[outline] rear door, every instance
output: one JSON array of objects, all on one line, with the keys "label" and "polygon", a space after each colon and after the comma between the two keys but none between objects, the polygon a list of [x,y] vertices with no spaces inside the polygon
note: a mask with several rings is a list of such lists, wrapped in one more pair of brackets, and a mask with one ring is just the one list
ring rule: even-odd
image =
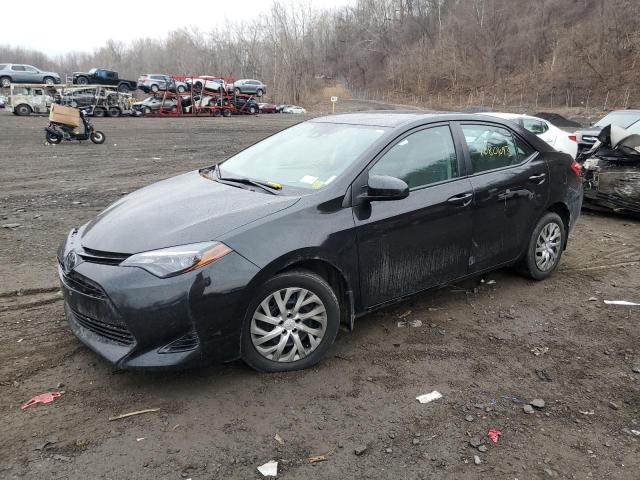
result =
[{"label": "rear door", "polygon": [[[444,284],[467,273],[470,252],[472,187],[469,179],[465,178],[460,146],[455,147],[449,124],[439,124],[415,129],[403,135],[383,151],[368,169],[361,174],[353,184],[354,210],[358,247],[362,303],[367,308],[434,286]],[[374,201],[358,204],[357,195],[367,183],[370,174],[391,176],[403,179],[410,186],[410,194],[406,199],[391,201]]]},{"label": "rear door", "polygon": [[501,125],[479,122],[460,122],[456,129],[465,147],[465,159],[474,193],[473,212],[473,244],[470,263],[472,272],[477,272],[505,264],[517,259],[524,250],[534,224],[541,215],[548,197],[548,170],[544,158],[516,133]]},{"label": "rear door", "polygon": [[13,82],[17,82],[28,83],[29,79],[27,74],[23,65],[11,65],[11,76]]}]

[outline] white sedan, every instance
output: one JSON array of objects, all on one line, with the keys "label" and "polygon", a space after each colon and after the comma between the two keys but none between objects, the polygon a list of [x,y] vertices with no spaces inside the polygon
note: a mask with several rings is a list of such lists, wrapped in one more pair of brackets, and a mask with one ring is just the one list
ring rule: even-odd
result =
[{"label": "white sedan", "polygon": [[575,159],[577,154],[578,148],[575,135],[567,132],[557,127],[546,120],[536,117],[520,114],[492,112],[486,112],[481,114],[496,117],[513,121],[540,138],[560,152],[566,153]]}]

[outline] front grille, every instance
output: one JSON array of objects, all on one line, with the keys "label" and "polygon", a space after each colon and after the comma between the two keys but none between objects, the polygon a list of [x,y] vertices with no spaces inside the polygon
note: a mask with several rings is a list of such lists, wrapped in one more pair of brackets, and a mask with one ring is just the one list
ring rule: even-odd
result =
[{"label": "front grille", "polygon": [[96,284],[82,275],[74,271],[67,273],[63,273],[63,281],[68,288],[88,296],[99,299],[103,299],[107,297],[102,289]]},{"label": "front grille", "polygon": [[193,350],[198,347],[199,343],[198,337],[196,333],[192,331],[167,345],[163,347],[159,350],[159,353],[176,353],[188,351]]},{"label": "front grille", "polygon": [[84,248],[76,253],[85,261],[90,263],[94,263],[108,265],[118,265],[127,258],[130,256],[125,254],[99,251],[87,248]]},{"label": "front grille", "polygon": [[109,323],[80,313],[72,309],[72,313],[75,319],[81,326],[109,340],[122,345],[132,345],[135,340],[132,334],[124,324],[119,324]]}]

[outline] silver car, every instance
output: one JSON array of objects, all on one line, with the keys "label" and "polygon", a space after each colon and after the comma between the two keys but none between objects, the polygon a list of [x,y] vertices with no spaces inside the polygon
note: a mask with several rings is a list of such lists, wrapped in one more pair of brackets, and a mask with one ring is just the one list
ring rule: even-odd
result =
[{"label": "silver car", "polygon": [[233,92],[236,94],[254,94],[259,97],[265,94],[267,90],[267,85],[258,80],[250,79],[241,79],[233,82]]},{"label": "silver car", "polygon": [[24,64],[0,64],[0,87],[8,88],[13,83],[19,83],[42,84],[52,85],[61,83],[61,79],[58,73],[53,72],[43,71],[33,66]]},{"label": "silver car", "polygon": [[185,82],[174,80],[169,76],[164,74],[146,74],[139,77],[137,83],[137,88],[147,93],[151,92],[154,93],[167,90],[174,92],[183,93],[187,91],[187,85]]}]

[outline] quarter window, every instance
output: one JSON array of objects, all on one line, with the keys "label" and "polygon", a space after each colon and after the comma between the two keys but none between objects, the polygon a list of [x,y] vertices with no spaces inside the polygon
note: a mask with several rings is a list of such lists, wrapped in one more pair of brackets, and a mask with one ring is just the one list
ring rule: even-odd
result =
[{"label": "quarter window", "polygon": [[519,164],[532,154],[533,150],[526,144],[520,140],[516,140],[508,129],[486,125],[461,125],[469,151],[472,165],[473,173],[477,173],[506,167]]},{"label": "quarter window", "polygon": [[411,189],[455,178],[458,174],[456,153],[449,126],[439,126],[418,131],[406,137],[394,145],[370,170],[370,174],[381,175],[387,175],[399,178],[405,181]]}]

